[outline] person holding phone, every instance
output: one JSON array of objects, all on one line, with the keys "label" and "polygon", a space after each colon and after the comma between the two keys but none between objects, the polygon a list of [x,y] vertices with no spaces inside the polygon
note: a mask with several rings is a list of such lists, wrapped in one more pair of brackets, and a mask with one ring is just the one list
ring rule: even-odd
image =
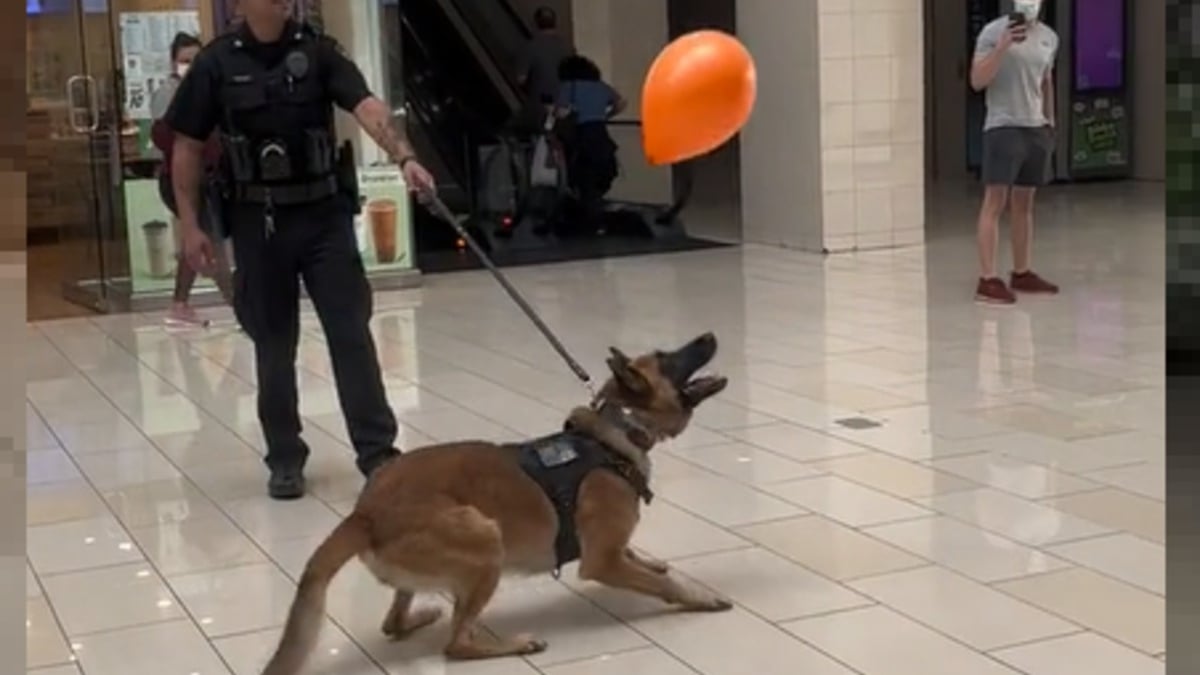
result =
[{"label": "person holding phone", "polygon": [[[984,123],[982,173],[984,196],[978,219],[978,244],[981,273],[976,290],[976,301],[991,304],[1010,305],[1016,302],[1016,293],[1057,294],[1059,288],[1032,271],[1033,210],[1036,190],[1051,178],[1051,160],[1055,145],[1055,107],[1053,69],[1060,41],[1055,31],[1039,20],[1042,0],[1015,0],[1013,12],[986,25],[978,36],[970,77],[972,89],[985,92],[986,118]],[[1008,284],[998,276],[996,267],[999,221],[1007,206],[1010,213],[1013,267]]]}]

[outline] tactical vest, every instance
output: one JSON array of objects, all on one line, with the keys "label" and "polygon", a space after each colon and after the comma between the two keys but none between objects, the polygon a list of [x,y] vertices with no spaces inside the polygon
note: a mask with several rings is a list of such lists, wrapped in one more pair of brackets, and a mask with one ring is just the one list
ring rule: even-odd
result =
[{"label": "tactical vest", "polygon": [[226,37],[227,42],[217,49],[221,79],[219,95],[222,106],[221,139],[233,196],[240,202],[263,203],[267,207],[313,203],[330,197],[337,193],[333,105],[320,74],[319,36],[307,27],[290,24],[282,39],[288,43],[284,58],[273,66],[266,66],[250,52],[245,38],[236,34]]},{"label": "tactical vest", "polygon": [[579,490],[584,479],[594,471],[608,470],[627,480],[647,505],[653,498],[645,476],[630,462],[589,436],[570,431],[565,431],[517,446],[519,464],[528,476],[537,483],[554,506],[559,525],[555,543],[556,566],[555,575],[562,566],[579,559],[581,552],[575,521]]}]

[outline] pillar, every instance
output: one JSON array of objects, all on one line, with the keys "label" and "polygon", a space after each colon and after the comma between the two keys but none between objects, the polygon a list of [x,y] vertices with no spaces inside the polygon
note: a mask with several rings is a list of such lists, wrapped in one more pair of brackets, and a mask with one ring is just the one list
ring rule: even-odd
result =
[{"label": "pillar", "polygon": [[747,242],[833,253],[921,244],[924,236],[923,56],[920,0],[824,0],[783,3],[771,0],[738,0],[737,32],[757,59],[759,71],[759,104],[741,139],[743,231]]}]

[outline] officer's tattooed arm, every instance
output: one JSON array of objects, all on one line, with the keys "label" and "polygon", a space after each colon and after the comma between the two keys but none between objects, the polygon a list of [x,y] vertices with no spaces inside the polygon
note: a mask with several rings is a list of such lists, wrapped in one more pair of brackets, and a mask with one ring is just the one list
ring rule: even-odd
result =
[{"label": "officer's tattooed arm", "polygon": [[408,142],[403,131],[393,120],[390,108],[380,99],[372,96],[365,99],[354,109],[353,114],[362,127],[371,137],[389,156],[392,161],[400,162],[408,158],[414,158],[415,154]]},{"label": "officer's tattooed arm", "polygon": [[199,227],[199,214],[202,195],[202,183],[204,172],[204,143],[180,134],[175,134],[172,155],[171,172],[172,184],[176,199],[180,223],[185,227]]}]

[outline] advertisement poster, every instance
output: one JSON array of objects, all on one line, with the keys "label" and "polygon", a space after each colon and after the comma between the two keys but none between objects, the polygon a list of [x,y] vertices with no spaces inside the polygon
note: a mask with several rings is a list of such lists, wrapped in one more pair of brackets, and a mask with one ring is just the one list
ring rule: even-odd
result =
[{"label": "advertisement poster", "polygon": [[409,268],[413,266],[408,190],[400,170],[395,166],[362,168],[358,172],[361,211],[355,220],[355,232],[360,252],[368,272]]},{"label": "advertisement poster", "polygon": [[194,11],[122,12],[119,17],[121,55],[124,78],[124,108],[127,123],[137,127],[139,153],[144,158],[157,157],[158,153],[150,141],[150,127],[152,120],[151,104],[157,92],[167,84],[173,71],[169,47],[178,33],[200,35],[200,15]]},{"label": "advertisement poster", "polygon": [[[372,167],[359,170],[361,212],[353,222],[359,250],[368,273],[374,273],[408,269],[413,266],[412,243],[408,192],[400,170],[395,167]],[[173,290],[176,267],[176,234],[171,213],[161,202],[156,179],[128,179],[124,180],[124,190],[131,282],[135,295],[169,293]],[[210,279],[202,278],[197,281],[197,289],[207,289],[215,287]]]},{"label": "advertisement poster", "polygon": [[1071,107],[1071,168],[1073,172],[1104,172],[1108,170],[1123,170],[1129,166],[1129,122],[1124,105],[1119,99],[1102,96],[1076,99]]},{"label": "advertisement poster", "polygon": [[[127,179],[123,186],[126,210],[127,234],[132,289],[135,294],[146,294],[169,293],[173,291],[176,268],[176,235],[172,216],[169,210],[161,203],[157,179]],[[207,289],[215,286],[210,279],[202,278],[196,281],[196,289]]]}]

